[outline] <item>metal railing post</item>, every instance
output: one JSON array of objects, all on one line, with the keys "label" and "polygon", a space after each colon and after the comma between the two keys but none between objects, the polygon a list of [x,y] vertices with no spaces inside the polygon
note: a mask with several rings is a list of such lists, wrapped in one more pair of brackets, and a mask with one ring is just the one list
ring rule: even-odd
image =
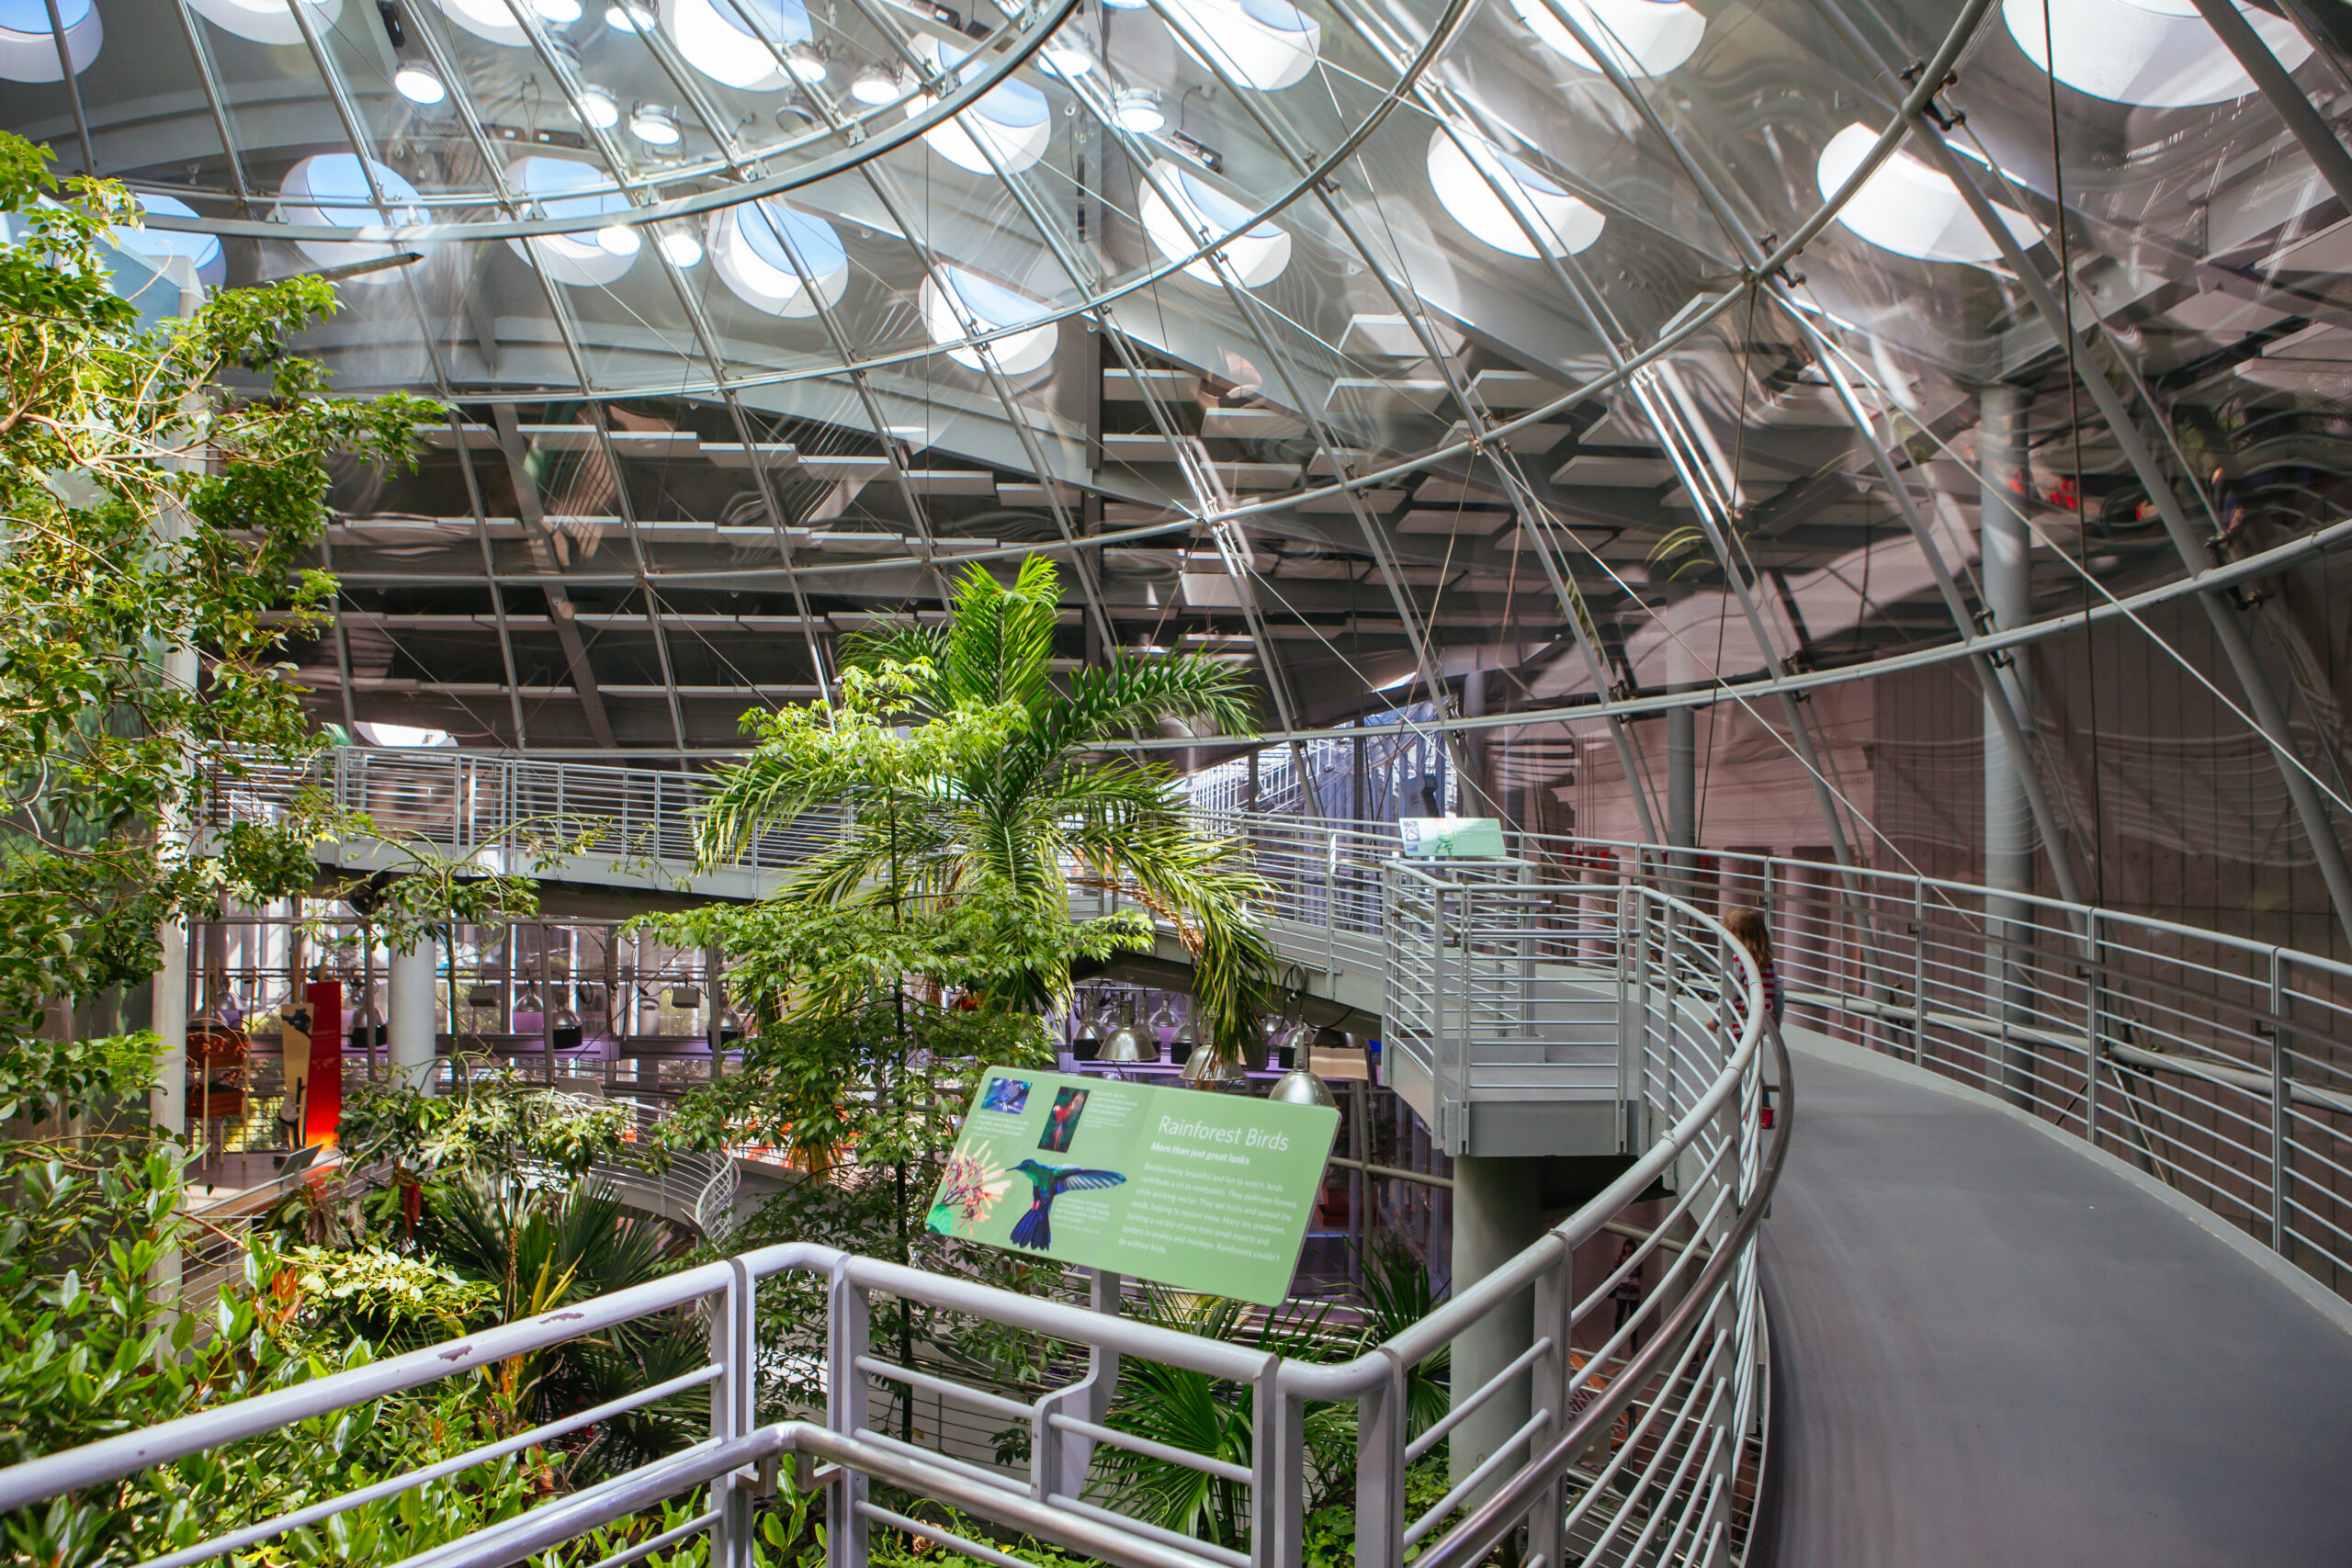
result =
[{"label": "metal railing post", "polygon": [[[1575,1374],[1571,1351],[1575,1301],[1573,1248],[1563,1247],[1559,1258],[1538,1276],[1534,1287],[1533,1331],[1543,1348],[1532,1370],[1530,1402],[1544,1418],[1530,1442],[1530,1452],[1542,1453],[1566,1427],[1569,1389]],[[1548,1484],[1529,1517],[1528,1559],[1540,1559],[1546,1568],[1560,1568],[1566,1508],[1566,1472]]]},{"label": "metal railing post", "polygon": [[[829,1288],[827,1427],[834,1434],[856,1439],[867,1426],[869,1393],[865,1372],[856,1364],[868,1354],[871,1328],[870,1303],[866,1291],[850,1280],[846,1258],[833,1270]],[[866,1568],[868,1524],[858,1505],[865,1501],[870,1487],[864,1474],[842,1466],[837,1471],[828,1506],[826,1545],[827,1568]]]},{"label": "metal railing post", "polygon": [[1355,1509],[1355,1568],[1402,1568],[1407,1438],[1408,1416],[1408,1367],[1384,1345],[1379,1351],[1390,1360],[1386,1376],[1359,1395]]},{"label": "metal railing post", "polygon": [[2287,1253],[2286,1206],[2285,1191],[2290,1174],[2287,1162],[2290,1081],[2286,1069],[2288,1027],[2284,1016],[2283,963],[2281,950],[2274,946],[2270,951],[2268,998],[2271,1082],[2270,1219],[2272,1249],[2283,1256]]},{"label": "metal railing post", "polygon": [[2084,1094],[2085,1140],[2096,1150],[2099,1133],[2099,1079],[2105,1049],[2105,970],[2104,940],[2100,934],[2100,911],[2090,909],[2086,930],[2089,954],[2086,1007],[2086,1083]]},{"label": "metal railing post", "polygon": [[1303,1561],[1306,1475],[1301,1401],[1281,1386],[1282,1359],[1272,1357],[1253,1383],[1255,1439],[1251,1458],[1250,1553],[1254,1568],[1299,1568]]},{"label": "metal railing post", "polygon": [[[752,1429],[755,1408],[756,1356],[752,1304],[756,1286],[746,1263],[738,1257],[729,1260],[731,1274],[727,1287],[714,1303],[709,1330],[710,1358],[721,1373],[711,1391],[711,1436],[724,1442],[744,1436]],[[710,1505],[718,1516],[711,1528],[710,1568],[752,1568],[754,1545],[752,1512],[754,1481],[740,1471],[715,1478],[710,1486]]]},{"label": "metal railing post", "polygon": [[1913,886],[1913,932],[1914,936],[1912,1063],[1916,1066],[1923,1064],[1928,1005],[1926,992],[1926,953],[1928,937],[1925,904],[1924,883],[1915,880]]}]

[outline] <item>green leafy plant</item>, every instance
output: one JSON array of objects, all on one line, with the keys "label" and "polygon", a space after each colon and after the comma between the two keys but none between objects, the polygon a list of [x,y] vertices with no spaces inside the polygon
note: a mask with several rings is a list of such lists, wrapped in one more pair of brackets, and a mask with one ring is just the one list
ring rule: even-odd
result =
[{"label": "green leafy plant", "polygon": [[[1065,922],[1070,886],[1102,887],[1172,922],[1193,955],[1204,1043],[1235,1056],[1251,1038],[1271,987],[1271,953],[1254,918],[1267,893],[1239,845],[1194,832],[1159,768],[1102,754],[1102,744],[1169,720],[1200,721],[1233,736],[1255,733],[1250,696],[1228,665],[1194,657],[1123,658],[1073,673],[1057,688],[1048,673],[1061,593],[1052,562],[1030,557],[1008,586],[974,565],[958,584],[952,624],[944,630],[905,630],[857,639],[846,649],[842,701],[747,718],[760,740],[750,758],[724,771],[699,832],[706,860],[724,859],[762,831],[819,808],[847,814],[844,840],[816,858],[784,897],[822,907],[944,908],[972,899]],[[1049,947],[984,988],[999,1003],[1034,1009],[1067,990],[1065,953]]]}]

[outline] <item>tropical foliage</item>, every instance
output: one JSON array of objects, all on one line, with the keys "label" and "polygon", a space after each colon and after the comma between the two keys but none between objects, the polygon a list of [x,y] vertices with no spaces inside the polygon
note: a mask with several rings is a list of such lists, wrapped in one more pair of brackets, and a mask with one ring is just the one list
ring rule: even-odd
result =
[{"label": "tropical foliage", "polygon": [[[1232,1056],[1250,1039],[1270,990],[1271,953],[1252,918],[1266,891],[1238,845],[1195,832],[1158,767],[1102,752],[1105,745],[1174,719],[1234,735],[1254,733],[1250,699],[1229,665],[1194,657],[1119,658],[1054,682],[1050,670],[1060,594],[1052,562],[1030,557],[1007,586],[975,564],[960,581],[949,627],[902,630],[859,638],[847,647],[843,701],[752,717],[759,743],[751,757],[727,771],[702,828],[704,853],[716,861],[763,830],[815,810],[837,811],[846,819],[842,842],[819,856],[785,897],[807,907],[944,910],[976,903],[993,919],[1049,928],[1065,921],[1070,886],[1110,890],[1173,923],[1196,962],[1195,995],[1205,1043]],[[1067,989],[1067,954],[1049,944],[982,987],[998,1003],[1034,1009]]]}]

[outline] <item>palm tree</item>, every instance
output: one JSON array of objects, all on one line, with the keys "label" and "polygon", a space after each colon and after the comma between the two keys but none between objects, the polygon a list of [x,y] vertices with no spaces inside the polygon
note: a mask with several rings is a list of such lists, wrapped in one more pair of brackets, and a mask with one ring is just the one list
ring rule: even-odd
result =
[{"label": "palm tree", "polygon": [[[1061,592],[1050,560],[1030,557],[1008,587],[974,564],[957,585],[951,626],[871,634],[845,645],[843,665],[864,691],[888,694],[864,713],[806,710],[764,720],[766,738],[747,760],[727,770],[699,828],[705,858],[724,859],[763,829],[815,808],[842,808],[850,819],[842,842],[814,859],[783,897],[814,905],[876,904],[936,909],[976,899],[1001,900],[1014,918],[1066,919],[1069,887],[1108,888],[1173,924],[1195,964],[1194,992],[1203,1042],[1228,1059],[1237,1059],[1270,995],[1272,962],[1254,913],[1268,893],[1239,845],[1194,831],[1161,768],[1102,748],[1166,720],[1204,721],[1227,736],[1255,734],[1251,699],[1228,665],[1197,657],[1125,658],[1074,672],[1058,688],[1048,677]],[[877,741],[894,716],[961,728],[982,743],[892,753],[914,765],[881,765],[852,731],[861,722]],[[1034,1009],[1068,990],[1067,962],[1046,959],[1024,971],[994,999]]]}]

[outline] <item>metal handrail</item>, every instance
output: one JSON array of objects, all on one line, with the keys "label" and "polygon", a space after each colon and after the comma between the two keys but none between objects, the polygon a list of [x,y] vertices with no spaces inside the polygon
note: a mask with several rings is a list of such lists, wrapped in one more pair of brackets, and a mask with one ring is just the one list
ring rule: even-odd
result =
[{"label": "metal handrail", "polygon": [[[1784,987],[1807,1023],[1994,1093],[2176,1186],[2339,1293],[2352,1298],[2352,1061],[2338,1060],[2332,1042],[2352,1031],[2352,964],[2161,918],[1867,865],[1828,869],[1807,859],[1514,831],[1514,851],[1546,874],[1581,876],[1594,915],[1623,881],[1738,897],[1774,912]],[[453,842],[483,842],[559,800],[575,813],[631,807],[673,871],[691,866],[692,817],[711,787],[707,777],[580,763],[343,748],[322,768],[345,805],[401,797],[443,800]],[[1386,962],[1379,869],[1402,849],[1395,824],[1195,808],[1198,824],[1247,840],[1274,891],[1269,923],[1283,958],[1332,974]],[[779,877],[830,840],[838,819],[813,816],[763,834],[727,868],[756,878]],[[1560,921],[1559,941],[1596,955],[1608,944],[1598,919]],[[272,785],[257,779],[239,798],[268,810]],[[2217,1142],[2215,1123],[2245,1132]]]},{"label": "metal handrail", "polygon": [[[1752,1261],[1753,1229],[1737,1222],[1758,1201],[1761,980],[1751,959],[1703,911],[1646,887],[1628,896],[1635,918],[1616,933],[1634,965],[1679,964],[1747,998],[1744,1027],[1713,1033],[1700,1005],[1645,1009],[1640,1025],[1658,1056],[1697,1071],[1664,1073],[1651,1084],[1667,1133],[1607,1191],[1496,1273],[1474,1284],[1392,1342],[1337,1366],[1301,1362],[1096,1310],[800,1244],[768,1247],[559,1311],[0,1471],[0,1513],[172,1461],[187,1455],[651,1314],[693,1307],[710,1326],[709,1361],[680,1376],[713,1386],[713,1427],[707,1441],[449,1544],[426,1559],[449,1565],[506,1562],[696,1485],[710,1484],[710,1507],[692,1523],[714,1532],[714,1559],[739,1562],[748,1550],[753,1461],[786,1451],[829,1460],[828,1548],[832,1568],[862,1568],[865,1524],[894,1517],[865,1496],[875,1481],[950,1502],[978,1517],[1130,1568],[1300,1568],[1306,1480],[1301,1438],[1308,1403],[1351,1398],[1359,1404],[1358,1495],[1358,1540],[1359,1568],[1396,1568],[1413,1534],[1431,1528],[1476,1484],[1505,1483],[1565,1427],[1580,1382],[1647,1377],[1646,1363],[1621,1353],[1675,1282],[1705,1291],[1730,1335],[1684,1337],[1682,1371],[1652,1396],[1687,1439],[1658,1446],[1631,1488],[1634,1498],[1697,1522],[1694,1542],[1718,1540],[1729,1527],[1727,1487],[1688,1485],[1687,1455],[1737,1450],[1754,1407],[1755,1270],[1719,1268],[1732,1255]],[[1087,1348],[1089,1373],[1029,1404],[1032,1474],[1011,1487],[966,1461],[910,1448],[874,1430],[871,1297],[884,1294]],[[1099,1506],[1083,1496],[1122,1357],[1188,1369],[1242,1390],[1253,1405],[1247,1558]],[[1422,1521],[1401,1518],[1406,1442],[1396,1394],[1404,1370],[1490,1317],[1530,1283],[1539,1296],[1537,1346],[1478,1386],[1454,1389],[1457,1405],[1481,1405],[1523,1380],[1534,1414]],[[1571,1255],[1653,1183],[1675,1172],[1680,1188],[1661,1226],[1684,1225],[1701,1247],[1671,1256],[1644,1316],[1581,1365],[1567,1351],[1576,1324],[1603,1308],[1609,1287],[1576,1291]],[[815,1274],[828,1286],[825,1419],[755,1428],[758,1359],[752,1327],[760,1281],[791,1270]],[[1153,1457],[1232,1481],[1233,1462],[1163,1446]],[[606,1407],[614,1414],[678,1391],[675,1378]],[[287,1521],[265,1520],[232,1528],[245,1542]],[[224,1537],[173,1555],[185,1562],[220,1551]],[[491,1457],[486,1448],[436,1465]],[[1556,1540],[1544,1561],[1565,1563]]]}]

